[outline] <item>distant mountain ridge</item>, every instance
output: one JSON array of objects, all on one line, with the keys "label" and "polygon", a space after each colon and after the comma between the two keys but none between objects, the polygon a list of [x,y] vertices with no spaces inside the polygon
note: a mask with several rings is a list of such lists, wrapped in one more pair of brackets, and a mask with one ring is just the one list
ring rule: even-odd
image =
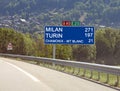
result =
[{"label": "distant mountain ridge", "polygon": [[32,17],[33,19],[33,17],[42,25],[49,24],[47,25],[54,24],[60,24],[62,20],[79,20],[85,24],[86,25],[103,25],[113,27],[118,27],[119,29],[120,23],[120,17],[119,19],[120,11],[120,0],[83,0],[0,0],[0,16],[12,16],[16,15],[26,19],[30,19]]},{"label": "distant mountain ridge", "polygon": [[[57,8],[64,7],[65,8],[70,7],[72,6],[67,6],[68,0],[2,0],[0,1],[0,5],[1,11],[0,9],[1,14],[8,14],[6,13],[12,14],[26,12],[31,12],[29,13],[34,12],[38,12],[43,11],[47,9],[53,9],[57,7]],[[69,0],[70,3],[72,0]]]}]

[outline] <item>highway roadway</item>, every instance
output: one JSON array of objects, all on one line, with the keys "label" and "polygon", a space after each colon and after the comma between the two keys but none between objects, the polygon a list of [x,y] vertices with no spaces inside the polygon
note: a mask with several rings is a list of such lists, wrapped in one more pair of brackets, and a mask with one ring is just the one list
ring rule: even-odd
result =
[{"label": "highway roadway", "polygon": [[46,68],[31,64],[20,61],[18,61],[11,59],[4,58],[0,57],[0,91],[117,91],[117,90],[94,83],[80,78],[73,76],[60,72]]}]

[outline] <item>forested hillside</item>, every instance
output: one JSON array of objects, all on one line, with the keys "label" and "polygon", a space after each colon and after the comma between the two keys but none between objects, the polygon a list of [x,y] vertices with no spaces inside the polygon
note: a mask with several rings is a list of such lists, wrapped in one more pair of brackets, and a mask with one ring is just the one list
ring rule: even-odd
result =
[{"label": "forested hillside", "polygon": [[[68,59],[80,61],[93,62],[98,63],[115,65],[120,64],[120,55],[119,57],[120,51],[120,29],[120,0],[0,0],[0,52],[3,53],[9,53],[18,54],[31,55],[45,57],[52,57],[52,45],[45,45],[44,42],[43,38],[44,28],[46,25],[61,25],[61,24],[63,20],[76,21],[80,21],[81,23],[80,27],[81,26],[94,26],[96,30],[95,38],[96,42],[95,45],[57,45],[56,54],[56,58],[63,59]],[[12,52],[7,50],[7,45],[12,42],[13,48]]]},{"label": "forested hillside", "polygon": [[[80,21],[85,25],[89,25],[98,26],[102,25],[104,26],[111,27],[120,28],[120,17],[119,19],[120,11],[120,0],[0,0],[0,16],[3,18],[0,20],[6,20],[5,22],[9,20],[9,22],[7,22],[7,25],[4,25],[1,21],[0,25],[8,26],[24,32],[30,32],[32,33],[40,30],[42,31],[44,26],[47,25],[56,25],[61,24],[62,20],[71,20],[71,21],[75,20]],[[21,24],[19,21],[21,18],[26,20],[27,21]]]},{"label": "forested hillside", "polygon": [[[103,64],[115,65],[119,65],[120,63],[120,32],[119,30],[111,29],[100,29],[96,31],[96,41],[95,45],[57,45],[56,48],[56,58],[61,59],[67,59],[80,61],[89,62],[93,62]],[[24,34],[17,32],[14,31],[14,30],[6,28],[0,28],[0,53],[7,53],[20,54],[44,57],[48,57],[52,58],[52,52],[53,46],[51,45],[45,45],[44,43],[43,36],[37,33],[33,35],[28,34]],[[12,43],[13,47],[13,50],[7,50],[7,45],[10,43]]]}]

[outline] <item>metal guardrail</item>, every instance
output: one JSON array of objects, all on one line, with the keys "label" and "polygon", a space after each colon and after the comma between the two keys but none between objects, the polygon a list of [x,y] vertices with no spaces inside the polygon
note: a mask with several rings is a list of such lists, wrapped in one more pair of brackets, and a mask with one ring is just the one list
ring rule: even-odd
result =
[{"label": "metal guardrail", "polygon": [[[43,62],[50,63],[56,65],[67,66],[77,68],[82,68],[86,70],[89,69],[87,70],[91,70],[91,77],[92,75],[92,71],[98,71],[96,72],[101,73],[102,72],[107,74],[107,81],[109,81],[109,74],[111,74],[116,75],[117,79],[116,81],[116,85],[120,84],[119,83],[120,69],[120,67],[115,66],[111,66],[98,64],[89,63],[83,62],[70,61],[66,60],[55,59],[40,57],[30,56],[20,55],[6,54],[4,54],[0,53],[0,56],[9,57],[20,58],[26,60],[34,60],[38,62]],[[98,76],[98,80],[99,78],[101,76]]]}]

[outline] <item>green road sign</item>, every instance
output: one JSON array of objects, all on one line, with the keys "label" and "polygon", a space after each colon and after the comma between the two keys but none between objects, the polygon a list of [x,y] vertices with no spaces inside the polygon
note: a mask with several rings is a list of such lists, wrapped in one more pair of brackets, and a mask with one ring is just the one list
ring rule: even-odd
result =
[{"label": "green road sign", "polygon": [[71,26],[80,26],[80,21],[71,21]]}]

